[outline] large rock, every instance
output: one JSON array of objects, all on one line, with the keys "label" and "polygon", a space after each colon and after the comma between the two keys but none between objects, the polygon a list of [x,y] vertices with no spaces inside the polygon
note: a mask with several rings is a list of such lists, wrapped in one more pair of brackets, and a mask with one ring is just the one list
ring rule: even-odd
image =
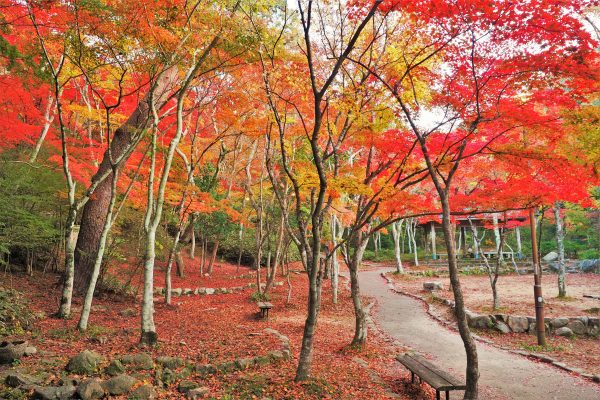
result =
[{"label": "large rock", "polygon": [[161,365],[162,367],[172,369],[176,369],[184,365],[184,363],[182,359],[178,357],[161,356],[156,359],[157,364]]},{"label": "large rock", "polygon": [[578,268],[583,272],[587,272],[600,271],[600,259],[590,259],[586,260],[582,260],[578,265]]},{"label": "large rock", "polygon": [[76,387],[69,385],[68,386],[52,387],[43,387],[39,386],[35,388],[31,399],[42,400],[68,400],[73,398],[76,392]]},{"label": "large rock", "polygon": [[10,372],[6,375],[5,382],[6,385],[12,388],[16,388],[22,386],[31,385],[37,382],[37,379],[29,375],[19,373],[19,372]]},{"label": "large rock", "polygon": [[125,368],[121,361],[117,360],[112,360],[110,364],[106,367],[105,372],[107,374],[111,376],[115,376],[125,372]]},{"label": "large rock", "polygon": [[492,326],[492,322],[489,316],[487,315],[475,315],[470,319],[470,323],[469,325],[474,328],[481,329],[486,329]]},{"label": "large rock", "polygon": [[123,395],[129,393],[131,389],[138,381],[134,378],[130,376],[125,374],[121,374],[110,379],[102,384],[102,386],[106,392],[107,392],[111,395]]},{"label": "large rock", "polygon": [[567,326],[574,334],[579,335],[583,335],[587,334],[587,326],[580,320],[573,320],[568,323]]},{"label": "large rock", "polygon": [[9,364],[15,361],[20,359],[24,355],[25,351],[28,346],[26,341],[16,341],[10,342],[7,341],[0,343],[0,364]]},{"label": "large rock", "polygon": [[65,369],[70,372],[82,375],[88,375],[92,374],[97,371],[98,367],[103,361],[103,357],[97,353],[89,350],[84,350],[84,351],[76,355],[70,359]]},{"label": "large rock", "polygon": [[516,316],[510,316],[508,317],[508,321],[507,323],[511,330],[516,333],[523,333],[527,331],[529,326],[529,322],[527,318],[528,317]]},{"label": "large rock", "polygon": [[100,379],[95,378],[82,381],[77,388],[77,393],[82,400],[95,400],[104,397],[105,391],[101,384],[102,382]]},{"label": "large rock", "polygon": [[127,369],[138,370],[149,370],[154,368],[154,363],[150,355],[146,353],[138,353],[125,355],[120,360]]},{"label": "large rock", "polygon": [[423,285],[424,290],[431,291],[439,290],[443,290],[443,284],[440,282],[435,281],[433,282],[424,282]]},{"label": "large rock", "polygon": [[135,308],[127,308],[119,312],[120,315],[124,317],[129,317],[136,316],[137,314],[137,312]]},{"label": "large rock", "polygon": [[569,318],[563,317],[557,317],[559,318],[555,318],[550,321],[550,325],[551,325],[553,329],[557,329],[566,326],[569,322]]},{"label": "large rock", "polygon": [[191,400],[198,400],[204,398],[209,393],[210,389],[206,387],[201,387],[199,388],[193,389],[189,391],[186,393],[186,397]]},{"label": "large rock", "polygon": [[183,380],[179,383],[178,387],[178,391],[185,394],[191,390],[198,388],[200,386],[196,382],[188,380]]},{"label": "large rock", "polygon": [[510,327],[506,324],[505,323],[500,321],[496,321],[494,328],[500,332],[505,334],[506,333],[510,333],[511,331]]},{"label": "large rock", "polygon": [[558,259],[558,253],[554,252],[556,251],[552,251],[548,253],[542,258],[544,260],[542,261],[550,262],[554,261]]},{"label": "large rock", "polygon": [[569,337],[573,336],[573,332],[570,328],[566,327],[561,327],[556,330],[555,333],[558,336]]},{"label": "large rock", "polygon": [[136,388],[133,392],[129,397],[130,399],[137,400],[152,400],[156,398],[156,393],[154,387],[150,385],[146,384],[145,384]]}]

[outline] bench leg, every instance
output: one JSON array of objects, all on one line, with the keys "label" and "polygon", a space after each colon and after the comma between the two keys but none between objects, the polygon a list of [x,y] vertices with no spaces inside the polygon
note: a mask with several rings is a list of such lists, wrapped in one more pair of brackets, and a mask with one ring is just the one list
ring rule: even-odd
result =
[{"label": "bench leg", "polygon": [[446,391],[446,400],[449,400],[449,391]]},{"label": "bench leg", "polygon": [[411,383],[414,383],[414,379],[415,377],[414,372],[411,371]]},{"label": "bench leg", "polygon": [[436,400],[440,400],[440,391],[438,390],[436,390]]}]

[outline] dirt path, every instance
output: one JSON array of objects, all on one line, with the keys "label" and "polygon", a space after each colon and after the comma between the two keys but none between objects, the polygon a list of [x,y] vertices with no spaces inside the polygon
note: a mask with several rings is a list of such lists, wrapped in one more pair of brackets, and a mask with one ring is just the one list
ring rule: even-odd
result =
[{"label": "dirt path", "polygon": [[[377,307],[373,316],[380,328],[387,334],[403,344],[431,357],[433,362],[463,378],[466,365],[464,347],[458,334],[440,325],[429,317],[423,307],[422,303],[410,297],[397,294],[388,289],[386,282],[379,275],[386,269],[360,272],[360,283],[363,294],[377,299]],[[600,386],[542,363],[538,363],[482,343],[477,343],[480,366],[480,399],[486,400],[490,393],[498,394],[500,398],[524,400],[600,400]],[[460,398],[459,394],[453,394],[451,398]]]}]

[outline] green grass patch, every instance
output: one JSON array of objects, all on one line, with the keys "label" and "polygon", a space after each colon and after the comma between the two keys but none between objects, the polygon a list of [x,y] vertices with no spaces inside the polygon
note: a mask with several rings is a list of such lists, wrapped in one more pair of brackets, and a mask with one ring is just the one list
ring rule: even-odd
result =
[{"label": "green grass patch", "polygon": [[564,351],[565,347],[560,345],[556,346],[548,345],[544,346],[523,344],[521,347],[526,351],[542,353],[545,352]]}]

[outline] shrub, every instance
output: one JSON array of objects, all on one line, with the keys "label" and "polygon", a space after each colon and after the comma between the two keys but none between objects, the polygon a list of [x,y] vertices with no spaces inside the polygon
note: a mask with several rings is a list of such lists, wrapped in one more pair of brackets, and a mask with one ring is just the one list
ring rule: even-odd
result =
[{"label": "shrub", "polygon": [[26,330],[28,330],[35,318],[34,314],[30,310],[28,302],[23,297],[21,293],[15,290],[0,288],[0,336],[5,336],[17,334],[21,334]]}]

